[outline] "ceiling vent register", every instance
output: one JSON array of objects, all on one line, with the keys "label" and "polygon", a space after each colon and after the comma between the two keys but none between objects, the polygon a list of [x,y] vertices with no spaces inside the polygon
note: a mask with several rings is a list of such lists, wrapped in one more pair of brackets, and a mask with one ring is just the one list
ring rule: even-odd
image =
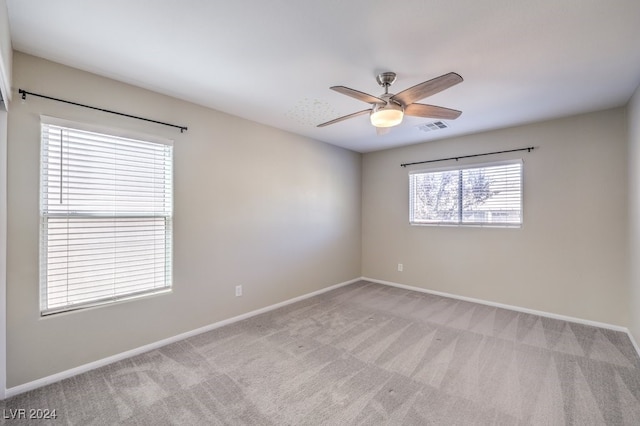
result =
[{"label": "ceiling vent register", "polygon": [[448,125],[441,121],[434,121],[436,122],[432,122],[417,126],[419,130],[426,132],[434,131],[435,130],[444,129],[448,128]]}]

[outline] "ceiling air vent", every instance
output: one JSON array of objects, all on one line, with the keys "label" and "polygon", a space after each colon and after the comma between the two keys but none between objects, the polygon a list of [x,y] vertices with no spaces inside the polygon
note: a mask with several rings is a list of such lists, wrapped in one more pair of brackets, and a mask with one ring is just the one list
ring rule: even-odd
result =
[{"label": "ceiling air vent", "polygon": [[448,128],[448,125],[441,121],[437,121],[429,123],[428,123],[418,126],[418,129],[425,132],[428,132],[436,130]]}]

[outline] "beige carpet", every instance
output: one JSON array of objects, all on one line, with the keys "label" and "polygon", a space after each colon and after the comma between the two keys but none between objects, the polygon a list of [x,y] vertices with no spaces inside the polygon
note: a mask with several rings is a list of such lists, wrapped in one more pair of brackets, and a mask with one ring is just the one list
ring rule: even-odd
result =
[{"label": "beige carpet", "polygon": [[56,424],[125,424],[158,425],[240,424],[283,425],[315,424],[338,425],[361,424],[427,425],[518,424],[559,425],[640,425],[640,361],[627,336],[623,333],[364,282],[359,282],[251,319],[227,326],[7,400],[3,412],[23,408],[46,408],[58,410]]}]

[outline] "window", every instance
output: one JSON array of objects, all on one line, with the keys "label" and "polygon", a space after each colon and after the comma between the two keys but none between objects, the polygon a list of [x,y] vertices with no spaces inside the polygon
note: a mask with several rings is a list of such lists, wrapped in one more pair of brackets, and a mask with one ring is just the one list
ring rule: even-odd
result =
[{"label": "window", "polygon": [[172,270],[172,145],[170,141],[140,140],[89,131],[83,126],[43,117],[41,128],[41,199],[40,203],[41,233],[40,265],[41,311],[43,315],[85,307],[167,290],[171,288]]},{"label": "window", "polygon": [[419,171],[410,173],[410,224],[459,225],[520,226],[522,222],[522,161],[511,161],[450,169],[442,169],[430,171]]}]

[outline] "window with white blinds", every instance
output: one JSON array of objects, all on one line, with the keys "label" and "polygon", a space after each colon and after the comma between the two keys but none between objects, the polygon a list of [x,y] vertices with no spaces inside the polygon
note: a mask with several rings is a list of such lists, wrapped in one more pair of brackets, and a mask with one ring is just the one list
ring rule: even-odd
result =
[{"label": "window with white blinds", "polygon": [[50,123],[43,120],[41,127],[41,246],[40,253],[41,311],[43,315],[91,306],[168,290],[172,280],[172,148],[171,141],[161,143],[110,135]]},{"label": "window with white blinds", "polygon": [[522,161],[513,161],[472,166],[460,168],[429,171],[418,171],[410,173],[410,224],[457,225],[481,225],[511,227],[522,225]]}]

